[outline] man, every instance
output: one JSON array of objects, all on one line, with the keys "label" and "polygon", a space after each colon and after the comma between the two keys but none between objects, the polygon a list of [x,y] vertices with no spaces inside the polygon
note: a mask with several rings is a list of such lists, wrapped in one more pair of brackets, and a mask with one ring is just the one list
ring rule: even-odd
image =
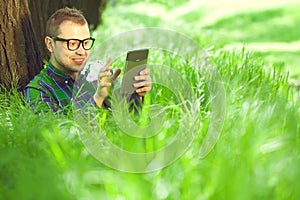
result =
[{"label": "man", "polygon": [[[50,109],[55,112],[60,111],[67,112],[72,104],[72,98],[74,94],[73,85],[74,87],[74,82],[78,77],[83,69],[88,59],[90,51],[94,43],[95,39],[91,37],[86,19],[79,10],[68,8],[63,8],[56,11],[47,21],[45,43],[47,48],[50,53],[50,59],[46,66],[26,87],[24,91],[25,98],[28,103],[38,111],[46,111]],[[105,100],[108,95],[108,91],[111,87],[113,83],[120,73],[120,69],[116,70],[113,75],[109,72],[113,69],[110,65],[112,59],[109,59],[100,73],[98,77],[97,89],[95,90],[93,95],[90,96],[89,102],[100,108],[105,105]],[[135,77],[136,83],[133,84],[136,89],[136,94],[141,98],[148,92],[150,91],[152,86],[151,83],[150,73],[148,69],[144,69],[139,75]]]}]

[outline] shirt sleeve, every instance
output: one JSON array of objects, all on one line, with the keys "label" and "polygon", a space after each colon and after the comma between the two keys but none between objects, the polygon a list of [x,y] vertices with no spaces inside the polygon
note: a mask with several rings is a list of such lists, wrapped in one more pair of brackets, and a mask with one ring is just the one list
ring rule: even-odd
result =
[{"label": "shirt sleeve", "polygon": [[[95,92],[96,92],[97,86],[97,82],[95,81],[90,82],[85,80],[84,81],[84,82],[78,85],[77,84],[75,88],[74,86],[75,95],[75,99],[73,103],[74,103],[76,108],[82,108],[85,106],[93,106],[98,108],[98,107],[93,97]],[[106,97],[103,103],[103,108],[109,108],[111,107],[110,102],[110,98],[108,97],[110,96]],[[81,87],[78,87],[79,86]]]},{"label": "shirt sleeve", "polygon": [[55,100],[52,98],[45,92],[39,89],[32,87],[26,87],[24,91],[24,93],[25,101],[29,103],[30,107],[34,109],[37,112],[45,112],[52,110],[53,112],[57,112],[59,109],[59,107]]}]

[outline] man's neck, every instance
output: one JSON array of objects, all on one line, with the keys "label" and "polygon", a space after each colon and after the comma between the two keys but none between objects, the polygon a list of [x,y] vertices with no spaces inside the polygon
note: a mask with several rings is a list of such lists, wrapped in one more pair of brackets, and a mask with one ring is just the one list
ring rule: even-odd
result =
[{"label": "man's neck", "polygon": [[53,67],[54,67],[65,74],[69,76],[74,80],[76,80],[77,76],[78,76],[79,72],[74,72],[66,70],[57,63],[54,61],[53,63],[53,60],[49,59],[51,60],[49,60]]}]

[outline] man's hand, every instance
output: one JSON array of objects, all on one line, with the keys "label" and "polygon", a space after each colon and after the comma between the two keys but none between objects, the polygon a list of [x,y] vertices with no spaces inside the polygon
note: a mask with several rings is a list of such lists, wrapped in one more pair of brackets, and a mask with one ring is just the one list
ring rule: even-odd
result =
[{"label": "man's hand", "polygon": [[110,88],[113,84],[116,79],[119,75],[121,71],[120,69],[117,69],[115,73],[112,75],[110,71],[114,68],[111,66],[110,65],[112,61],[112,58],[109,58],[109,59],[102,70],[101,70],[99,74],[98,79],[97,89],[93,97],[98,107],[102,107],[102,105],[105,99],[108,95],[108,92]]},{"label": "man's hand", "polygon": [[137,89],[135,90],[140,97],[142,97],[146,95],[146,93],[150,91],[152,87],[152,80],[150,76],[150,71],[149,69],[145,69],[141,71],[138,76],[135,76],[134,79],[137,82],[132,85]]}]

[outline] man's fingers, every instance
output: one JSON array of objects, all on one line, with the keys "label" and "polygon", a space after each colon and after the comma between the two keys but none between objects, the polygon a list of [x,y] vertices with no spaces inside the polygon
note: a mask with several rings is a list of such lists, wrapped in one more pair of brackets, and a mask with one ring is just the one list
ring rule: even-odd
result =
[{"label": "man's fingers", "polygon": [[139,96],[145,96],[147,92],[149,92],[152,88],[152,80],[150,74],[150,70],[146,68],[147,69],[143,69],[145,70],[140,71],[139,75],[134,77],[134,80],[137,81],[137,82],[132,85],[137,89],[135,91],[137,92]]},{"label": "man's fingers", "polygon": [[100,82],[99,85],[101,87],[110,87],[112,84],[109,82]]},{"label": "man's fingers", "polygon": [[107,61],[106,63],[100,72],[98,78],[100,79],[104,77],[108,77],[112,75],[110,71],[111,69],[112,71],[113,67],[109,65],[112,63],[112,58],[110,57]]},{"label": "man's fingers", "polygon": [[116,80],[116,78],[120,75],[121,71],[121,69],[117,69],[111,78],[111,80],[112,82]]},{"label": "man's fingers", "polygon": [[151,89],[151,87],[141,87],[143,88],[138,88],[136,91],[137,93],[141,95],[141,94],[149,92]]},{"label": "man's fingers", "polygon": [[147,81],[142,81],[144,82],[138,82],[133,84],[133,85],[135,88],[146,87],[151,87],[152,83]]},{"label": "man's fingers", "polygon": [[151,82],[151,77],[148,75],[144,76],[135,76],[134,79],[136,81],[146,81]]},{"label": "man's fingers", "polygon": [[139,75],[143,76],[148,75],[150,75],[150,70],[147,68],[143,69],[142,71],[140,71]]},{"label": "man's fingers", "polygon": [[112,62],[112,58],[110,56],[106,63],[104,67],[105,68],[109,67]]},{"label": "man's fingers", "polygon": [[105,72],[102,72],[99,74],[99,78],[108,77],[112,75],[110,71],[103,71]]},{"label": "man's fingers", "polygon": [[144,96],[148,93],[145,92],[137,92],[139,96]]}]

